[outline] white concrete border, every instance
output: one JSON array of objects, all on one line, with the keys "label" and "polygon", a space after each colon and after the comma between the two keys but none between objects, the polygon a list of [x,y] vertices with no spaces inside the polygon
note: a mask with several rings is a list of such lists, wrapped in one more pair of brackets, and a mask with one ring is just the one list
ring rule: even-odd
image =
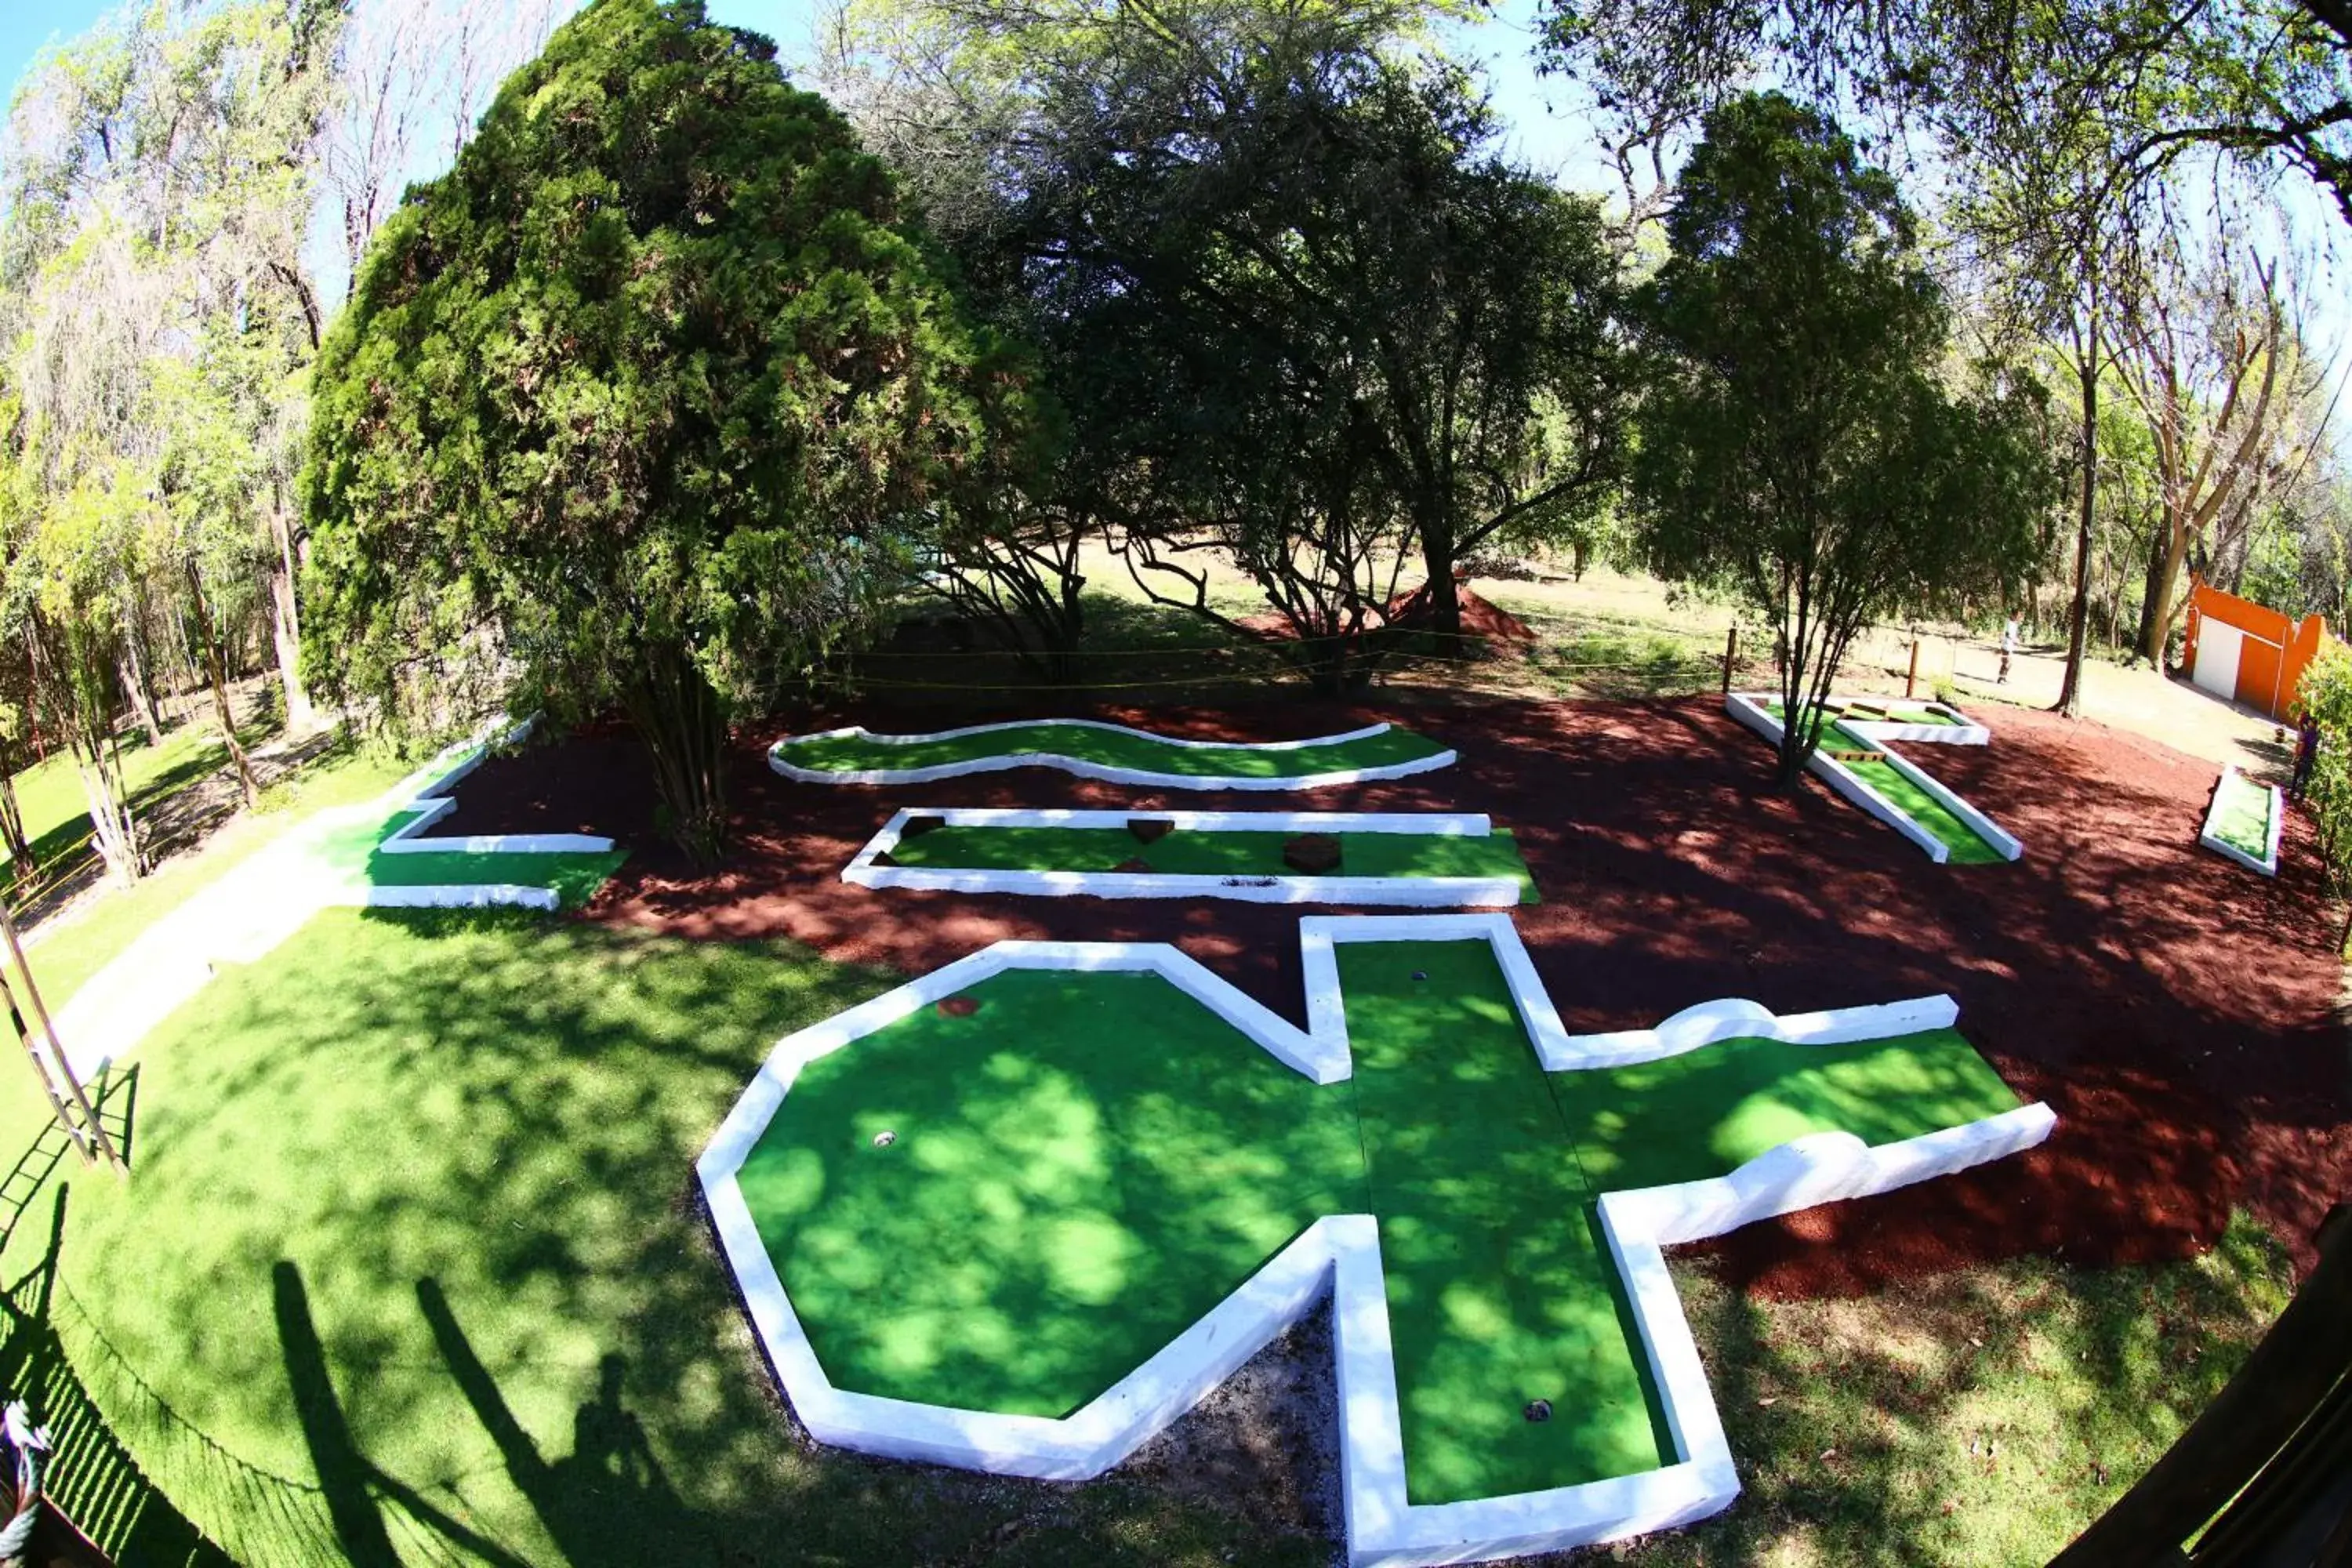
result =
[{"label": "white concrete border", "polygon": [[1406,776],[1451,765],[1457,756],[1450,748],[1423,758],[1373,767],[1276,778],[1180,774],[1097,763],[1053,752],[1018,752],[905,769],[829,770],[803,767],[783,759],[783,748],[801,742],[847,738],[885,745],[904,745],[1048,724],[1092,729],[1131,735],[1172,747],[1187,749],[1229,748],[1259,752],[1282,752],[1371,738],[1392,728],[1386,722],[1332,735],[1282,742],[1244,742],[1177,738],[1101,721],[1070,718],[996,722],[911,735],[875,734],[858,725],[780,739],[769,750],[770,767],[783,776],[802,782],[841,784],[916,784],[1028,766],[1050,767],[1097,781],[1189,790],[1293,791]]},{"label": "white concrete border", "polygon": [[59,1034],[78,1074],[87,1079],[130,1054],[156,1026],[208,984],[221,963],[256,963],[325,908],[520,908],[551,910],[561,902],[554,889],[499,883],[382,886],[328,871],[313,855],[318,841],[339,829],[381,822],[407,810],[418,814],[378,847],[400,851],[554,852],[579,847],[610,849],[610,840],[567,835],[496,836],[434,839],[415,837],[417,830],[455,807],[445,793],[477,766],[491,746],[522,739],[534,721],[510,725],[503,716],[467,740],[445,748],[425,764],[367,805],[322,809],[154,923],[55,1009]]},{"label": "white concrete border", "polygon": [[1523,893],[1519,879],[1507,877],[1355,877],[1284,872],[1255,877],[1208,873],[1066,871],[877,865],[877,858],[898,847],[906,823],[917,816],[935,816],[954,826],[1122,828],[1137,817],[1170,821],[1177,830],[1413,834],[1447,837],[1489,837],[1492,824],[1484,815],[1069,810],[918,807],[898,810],[841,872],[843,881],[872,888],[1059,897],[1080,896],[1123,899],[1206,898],[1264,903],[1318,903],[1440,908],[1514,906]]},{"label": "white concrete border", "polygon": [[[1615,1540],[1694,1521],[1726,1508],[1739,1489],[1735,1465],[1661,1247],[1832,1199],[1881,1192],[2031,1147],[2047,1136],[2055,1118],[2041,1104],[1873,1150],[1845,1132],[1798,1138],[1717,1179],[1604,1195],[1599,1208],[1680,1458],[1654,1471],[1551,1490],[1434,1506],[1411,1504],[1406,1494],[1401,1414],[1376,1217],[1323,1215],[1224,1300],[1104,1394],[1065,1419],[1002,1415],[869,1395],[835,1387],[816,1358],[740,1190],[739,1172],[804,1064],[1009,967],[1158,972],[1293,1068],[1327,1085],[1352,1071],[1334,950],[1339,942],[1481,940],[1491,942],[1548,1069],[1564,1044],[1577,1055],[1506,915],[1307,917],[1300,924],[1309,1027],[1302,1032],[1165,943],[1003,942],[968,956],[779,1042],[698,1161],[698,1175],[757,1333],[795,1411],[816,1439],[871,1453],[1042,1479],[1085,1479],[1115,1465],[1198,1401],[1332,1289],[1342,1438],[1342,1490],[1350,1568],[1425,1568]],[[1651,1033],[1692,1049],[1731,1030],[1828,1042],[1910,1032],[1915,1016],[1950,1017],[1948,997],[1778,1019],[1748,1003],[1689,1009]]]},{"label": "white concrete border", "polygon": [[2200,836],[2199,844],[2266,877],[2276,877],[2284,809],[2283,795],[2277,785],[2257,785],[2245,779],[2250,787],[2266,790],[2268,797],[2268,823],[2265,855],[2258,859],[2221,837],[2217,826],[2224,790],[2232,775],[2243,777],[2234,764],[2223,764]]},{"label": "white concrete border", "polygon": [[[1825,752],[1817,748],[1808,761],[1808,769],[1845,797],[1907,838],[1940,865],[1948,861],[1949,849],[1905,809]],[[1948,788],[1891,749],[1885,753],[1889,765],[1987,840],[2006,860],[2014,861],[2024,852],[2020,841]],[[1764,704],[1771,699],[1752,694],[1727,693],[1726,711],[1778,746],[1784,730],[1780,721],[1771,715]],[[1847,726],[1848,730],[1862,737],[1865,731],[1943,730],[1936,726]],[[1879,733],[1865,736],[1883,747],[1885,742]],[[1985,743],[1963,739],[1946,743]]]},{"label": "white concrete border", "polygon": [[494,747],[516,744],[527,737],[536,723],[536,715],[520,721],[493,742],[485,736],[443,752],[411,780],[420,780],[407,806],[418,814],[377,844],[378,850],[387,853],[600,853],[611,850],[614,842],[608,837],[571,834],[475,835],[459,837],[421,837],[422,829],[455,811],[457,803],[447,793],[482,763]]}]

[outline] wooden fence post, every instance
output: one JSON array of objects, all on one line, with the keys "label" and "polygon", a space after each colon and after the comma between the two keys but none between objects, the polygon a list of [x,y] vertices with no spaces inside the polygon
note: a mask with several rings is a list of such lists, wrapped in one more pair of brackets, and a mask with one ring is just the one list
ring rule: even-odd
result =
[{"label": "wooden fence post", "polygon": [[1908,672],[1906,678],[1906,698],[1916,698],[1922,638],[1915,632],[1911,644]]},{"label": "wooden fence post", "polygon": [[1722,691],[1727,695],[1731,689],[1737,658],[1738,639],[1738,627],[1736,624],[1727,629],[1726,647],[1723,658]]}]

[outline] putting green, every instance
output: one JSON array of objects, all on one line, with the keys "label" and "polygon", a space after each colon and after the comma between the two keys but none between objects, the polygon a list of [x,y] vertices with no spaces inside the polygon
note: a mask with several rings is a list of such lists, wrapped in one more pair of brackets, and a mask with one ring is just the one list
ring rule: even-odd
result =
[{"label": "putting green", "polygon": [[[1843,761],[1841,765],[1884,795],[1946,847],[1948,852],[1948,864],[2005,864],[2006,857],[1975,830],[1887,762]],[[1832,727],[1841,747],[1880,749],[1840,725]]]},{"label": "putting green", "polygon": [[311,847],[315,862],[331,873],[371,887],[465,886],[504,885],[548,888],[556,891],[564,909],[584,905],[625,858],[626,851],[488,852],[446,851],[386,852],[380,846],[417,814],[404,806],[383,821],[332,829],[321,834]]},{"label": "putting green", "polygon": [[[1527,1492],[1644,1472],[1673,1461],[1639,1338],[1594,1215],[1604,1191],[1718,1174],[1793,1135],[1839,1127],[1877,1144],[2015,1110],[2018,1100],[1953,1030],[1830,1047],[1738,1040],[1638,1068],[1546,1075],[1530,1046],[1491,945],[1460,942],[1340,942],[1336,950],[1354,1074],[1320,1089],[1154,973],[1013,969],[967,988],[977,1011],[957,1017],[928,1005],[803,1067],[740,1171],[740,1192],[819,1362],[835,1387],[961,1409],[1062,1417],[1096,1398],[1196,1321],[1319,1216],[1370,1213],[1378,1222],[1411,1501],[1438,1503]],[[1551,1402],[1549,1422],[1526,1419],[1534,1399]]]},{"label": "putting green", "polygon": [[2210,830],[2216,837],[2259,861],[2268,858],[2270,852],[2270,830],[2273,796],[2271,790],[2231,768],[2222,773],[2210,818]]},{"label": "putting green", "polygon": [[[898,865],[922,868],[1108,872],[1138,858],[1155,873],[1251,878],[1298,875],[1282,858],[1292,833],[1180,828],[1150,844],[1142,843],[1125,827],[1010,826],[951,824],[901,839],[889,852]],[[1486,836],[1340,832],[1341,864],[1324,875],[1342,878],[1509,878],[1520,883],[1522,904],[1540,901],[1513,835],[1500,829]]]},{"label": "putting green", "polygon": [[1046,721],[956,736],[915,738],[898,743],[854,735],[796,738],[779,744],[774,754],[799,767],[827,772],[902,771],[1032,753],[1134,770],[1189,777],[1287,778],[1392,765],[1436,756],[1445,748],[1422,736],[1394,726],[1361,739],[1278,749],[1241,744],[1202,747],[1175,744],[1146,734]]},{"label": "putting green", "polygon": [[[1841,704],[1833,714],[1832,719],[1853,719],[1857,721],[1959,727],[1961,722],[1942,710],[1920,704],[1891,700],[1879,705],[1884,710],[1883,717],[1857,713],[1853,703]],[[1776,720],[1782,719],[1786,708],[1780,701],[1769,701],[1762,706]]]}]

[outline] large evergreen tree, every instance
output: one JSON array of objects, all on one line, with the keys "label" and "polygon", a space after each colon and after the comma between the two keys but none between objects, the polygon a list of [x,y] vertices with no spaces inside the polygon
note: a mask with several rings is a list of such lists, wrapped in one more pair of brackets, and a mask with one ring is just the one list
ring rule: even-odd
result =
[{"label": "large evergreen tree", "polygon": [[437,719],[451,689],[419,675],[493,668],[510,696],[568,715],[617,707],[647,744],[672,837],[702,861],[724,837],[721,755],[730,718],[865,621],[914,542],[995,465],[990,443],[1026,426],[1019,365],[963,320],[928,251],[898,224],[893,182],[823,100],[787,85],[764,38],[706,23],[699,0],[597,0],[505,85],[449,175],[415,190],[376,236],[352,300],[321,353],[307,489],[316,609],[303,629],[318,669],[404,722]]},{"label": "large evergreen tree", "polygon": [[1865,625],[1893,614],[1951,607],[1968,595],[1996,595],[2034,565],[2050,517],[2053,481],[2037,387],[2012,373],[1958,393],[1945,384],[1950,342],[1948,308],[1916,252],[1914,221],[1890,176],[1868,165],[1834,122],[1775,93],[1738,98],[1710,115],[1668,218],[1671,254],[1636,303],[1655,368],[1637,421],[1633,485],[1642,546],[1659,574],[1725,588],[1756,610],[1779,637],[1786,724],[1780,778],[1793,782],[1819,740],[1817,704],[1828,695],[1847,647]]}]

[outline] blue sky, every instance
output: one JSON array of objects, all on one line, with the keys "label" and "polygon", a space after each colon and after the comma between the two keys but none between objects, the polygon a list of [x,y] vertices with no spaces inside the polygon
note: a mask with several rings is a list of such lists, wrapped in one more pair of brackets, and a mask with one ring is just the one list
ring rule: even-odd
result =
[{"label": "blue sky", "polygon": [[13,99],[15,86],[37,51],[47,42],[66,40],[86,29],[112,6],[104,0],[7,0],[0,5],[0,79],[9,83],[9,95]]}]

